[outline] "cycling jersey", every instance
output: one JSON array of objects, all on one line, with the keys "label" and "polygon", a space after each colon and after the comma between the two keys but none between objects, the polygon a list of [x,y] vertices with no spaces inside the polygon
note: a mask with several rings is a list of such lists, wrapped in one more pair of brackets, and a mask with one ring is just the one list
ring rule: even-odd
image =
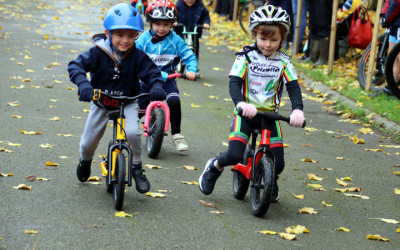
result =
[{"label": "cycling jersey", "polygon": [[264,111],[277,112],[279,107],[282,92],[284,84],[297,84],[297,75],[289,58],[286,54],[279,50],[267,57],[258,50],[255,44],[250,47],[247,53],[239,53],[232,67],[229,75],[239,77],[244,80],[241,91],[245,102],[252,104],[260,111]]},{"label": "cycling jersey", "polygon": [[152,36],[150,30],[141,35],[136,42],[136,47],[144,51],[160,69],[162,71],[169,73],[174,72],[177,65],[180,59],[185,63],[187,71],[196,73],[197,71],[198,63],[196,57],[191,49],[187,45],[182,38],[172,31],[161,40],[155,44],[151,41],[153,37]]}]

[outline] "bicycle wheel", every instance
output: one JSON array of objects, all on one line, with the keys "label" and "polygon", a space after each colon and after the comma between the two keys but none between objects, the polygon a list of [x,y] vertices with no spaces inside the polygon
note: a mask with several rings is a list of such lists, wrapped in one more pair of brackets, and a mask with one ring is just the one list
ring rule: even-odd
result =
[{"label": "bicycle wheel", "polygon": [[[377,44],[378,48],[377,49],[378,53],[383,49],[381,56],[378,55],[377,59],[374,65],[375,71],[374,69],[371,85],[371,90],[375,91],[379,91],[384,89],[386,85],[385,78],[385,62],[387,54],[388,48],[388,43],[385,44],[384,41],[386,34],[383,34],[379,36]],[[371,43],[365,50],[362,55],[360,61],[358,65],[357,77],[361,88],[365,90],[366,81],[366,77],[368,72],[368,68],[369,60],[371,49]]]},{"label": "bicycle wheel", "polygon": [[179,62],[176,68],[177,73],[181,73],[182,74],[184,73],[186,68],[185,69],[185,65],[182,60],[180,61]]},{"label": "bicycle wheel", "polygon": [[394,67],[395,60],[399,61],[400,59],[400,43],[397,43],[392,49],[388,55],[386,62],[385,69],[385,74],[387,83],[392,93],[399,99],[400,99],[400,79],[399,77],[396,81],[394,77],[394,72],[396,72],[396,75],[399,75],[399,67]]},{"label": "bicycle wheel", "polygon": [[[244,198],[248,190],[249,184],[250,182],[240,171],[236,170],[233,173],[233,195],[236,199],[241,200]],[[245,150],[242,162],[243,165],[247,165],[248,158],[252,156],[250,144],[249,146],[248,144]]]},{"label": "bicycle wheel", "polygon": [[163,109],[161,108],[156,108],[158,109],[153,109],[151,112],[151,118],[149,124],[149,131],[146,140],[146,147],[148,155],[151,158],[156,158],[159,153],[160,152],[164,136],[165,128],[165,114]]},{"label": "bicycle wheel", "polygon": [[239,15],[239,22],[241,27],[244,32],[249,34],[250,32],[248,28],[248,26],[249,18],[253,11],[259,7],[264,5],[264,2],[262,1],[249,1],[244,4],[240,10]]},{"label": "bicycle wheel", "polygon": [[[114,186],[112,182],[110,181],[109,183],[109,178],[108,174],[109,175],[111,171],[109,167],[110,166],[109,162],[111,162],[109,154],[107,152],[106,169],[108,170],[106,178],[106,191],[109,193],[113,193]],[[113,143],[112,139],[111,141],[110,139],[109,146],[108,148],[110,148],[110,147]],[[111,181],[111,178],[110,179]]]},{"label": "bicycle wheel", "polygon": [[259,161],[256,166],[253,177],[252,178],[252,182],[250,194],[250,202],[252,214],[256,216],[260,217],[264,215],[267,211],[270,205],[270,198],[273,187],[274,180],[275,178],[275,174],[274,163],[272,159],[265,154]]},{"label": "bicycle wheel", "polygon": [[113,189],[114,199],[114,206],[116,210],[121,210],[123,203],[124,199],[125,183],[125,177],[126,167],[125,156],[123,153],[119,153],[117,156],[115,176],[117,181],[114,185],[114,191]]}]

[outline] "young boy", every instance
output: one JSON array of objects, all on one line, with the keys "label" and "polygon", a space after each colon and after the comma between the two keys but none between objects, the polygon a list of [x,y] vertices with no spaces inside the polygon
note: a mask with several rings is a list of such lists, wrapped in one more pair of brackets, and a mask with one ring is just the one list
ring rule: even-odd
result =
[{"label": "young boy", "polygon": [[[201,0],[177,0],[176,6],[178,13],[177,19],[177,23],[184,24],[189,31],[193,31],[196,25],[202,24],[202,28],[209,30],[210,26],[210,19],[209,12]],[[202,35],[202,29],[198,29],[197,43],[198,45],[196,49],[195,54],[199,61],[199,50],[200,46],[199,39]],[[174,31],[180,36],[183,31],[183,27],[174,27]]]},{"label": "young boy", "polygon": [[[129,4],[117,4],[109,9],[104,19],[105,34],[94,35],[92,40],[95,45],[87,51],[81,54],[69,63],[68,68],[70,80],[78,86],[79,101],[91,102],[94,88],[117,95],[126,96],[134,96],[139,94],[140,90],[139,79],[148,84],[150,90],[150,98],[156,100],[165,100],[165,93],[163,86],[163,82],[160,71],[157,67],[145,53],[135,48],[135,40],[143,29],[143,22],[137,10]],[[80,159],[77,169],[77,176],[80,182],[86,182],[90,175],[92,159],[99,142],[103,135],[109,119],[105,110],[95,100],[91,106],[84,131],[80,141]],[[150,185],[142,168],[141,147],[141,135],[138,124],[138,104],[134,102],[125,107],[126,125],[125,130],[128,144],[132,150],[133,156],[132,162],[133,174],[137,191],[143,193],[149,191]],[[112,108],[102,98],[98,101],[102,102],[105,108]],[[86,77],[86,72],[90,72],[91,78],[90,83]]]},{"label": "young boy", "polygon": [[[261,126],[261,120],[256,115],[258,111],[278,112],[282,92],[285,85],[290,97],[293,110],[290,119],[290,126],[301,127],[304,121],[302,97],[296,74],[288,56],[280,50],[282,44],[290,27],[290,20],[288,14],[283,9],[270,5],[260,7],[251,14],[249,21],[249,25],[255,44],[244,47],[243,51],[239,53],[231,69],[229,87],[231,97],[236,107],[234,117],[230,131],[228,150],[220,154],[217,158],[213,158],[208,161],[199,180],[200,190],[207,195],[212,194],[216,181],[221,174],[225,166],[238,164],[241,160],[252,130]],[[276,122],[271,135],[271,149],[275,157],[276,175],[280,174],[284,167],[284,159],[283,144],[280,125]],[[276,202],[279,198],[277,185],[275,182],[271,201]],[[237,108],[243,109],[242,117],[237,114]]]},{"label": "young boy", "polygon": [[[189,49],[187,45],[171,28],[176,19],[177,11],[174,4],[169,0],[154,0],[147,8],[145,13],[147,22],[150,22],[150,30],[142,34],[136,42],[137,48],[145,51],[162,72],[165,83],[165,90],[167,93],[167,101],[170,111],[170,117],[172,141],[178,151],[188,151],[188,146],[181,132],[181,106],[177,84],[175,79],[167,79],[166,76],[174,72],[177,65],[181,58],[185,64],[187,72],[186,75],[189,80],[195,80],[198,64],[194,53]],[[149,102],[148,98],[139,99],[139,107],[143,113]],[[148,92],[148,86],[142,86],[142,92]]]}]

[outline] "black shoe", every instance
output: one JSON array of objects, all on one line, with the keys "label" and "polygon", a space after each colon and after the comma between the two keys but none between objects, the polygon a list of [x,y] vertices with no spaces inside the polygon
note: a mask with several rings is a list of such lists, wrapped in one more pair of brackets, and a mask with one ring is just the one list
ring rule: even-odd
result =
[{"label": "black shoe", "polygon": [[270,202],[274,203],[278,201],[279,199],[279,189],[277,183],[277,181],[278,177],[276,177],[273,187],[271,194],[270,201]]},{"label": "black shoe", "polygon": [[136,189],[139,193],[145,193],[149,191],[150,189],[150,184],[146,177],[146,175],[145,170],[141,169],[132,169],[132,175],[135,181]]},{"label": "black shoe", "polygon": [[91,170],[91,164],[92,160],[89,161],[81,160],[81,158],[77,167],[77,178],[82,182],[86,182],[90,176]]},{"label": "black shoe", "polygon": [[220,175],[221,175],[222,171],[220,171],[214,166],[214,162],[217,158],[211,158],[206,164],[206,165],[202,174],[199,178],[199,187],[202,193],[206,194],[207,195],[211,194],[214,188],[216,182]]}]

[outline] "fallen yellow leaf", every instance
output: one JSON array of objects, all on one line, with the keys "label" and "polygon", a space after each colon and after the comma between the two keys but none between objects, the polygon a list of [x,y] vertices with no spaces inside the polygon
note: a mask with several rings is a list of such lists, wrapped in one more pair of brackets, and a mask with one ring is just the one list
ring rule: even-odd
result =
[{"label": "fallen yellow leaf", "polygon": [[317,163],[320,161],[309,159],[311,158],[304,158],[306,159],[301,159],[301,161],[306,162]]},{"label": "fallen yellow leaf", "polygon": [[154,198],[162,198],[166,196],[165,194],[153,192],[147,192],[146,195]]},{"label": "fallen yellow leaf", "polygon": [[322,204],[328,207],[332,206],[334,205],[328,204],[324,201],[322,201]]},{"label": "fallen yellow leaf", "polygon": [[24,190],[31,190],[31,186],[28,186],[24,184],[20,184],[17,186],[12,187],[15,189]]},{"label": "fallen yellow leaf", "polygon": [[0,171],[0,177],[4,177],[13,176],[13,174],[11,173],[5,174],[7,173],[1,173]]},{"label": "fallen yellow leaf", "polygon": [[202,107],[193,103],[191,103],[191,107],[196,108]]},{"label": "fallen yellow leaf", "polygon": [[92,176],[88,178],[88,181],[100,181],[103,179],[100,177],[96,176]]},{"label": "fallen yellow leaf", "polygon": [[340,227],[335,229],[337,231],[351,232],[350,231],[350,229],[344,227]]},{"label": "fallen yellow leaf", "polygon": [[365,199],[371,199],[367,196],[361,195],[352,194],[344,193],[344,195],[351,197]]},{"label": "fallen yellow leaf", "polygon": [[203,83],[203,86],[208,87],[212,87],[214,85],[207,83]]},{"label": "fallen yellow leaf", "polygon": [[219,208],[213,203],[208,203],[202,200],[199,200],[199,201],[203,206],[210,207],[217,209]]},{"label": "fallen yellow leaf", "polygon": [[59,164],[57,163],[55,163],[48,161],[44,164],[47,166],[59,166]]},{"label": "fallen yellow leaf", "polygon": [[400,195],[400,189],[396,188],[394,188],[394,190],[395,194],[396,194]]},{"label": "fallen yellow leaf", "polygon": [[400,222],[396,220],[392,219],[378,218],[370,218],[373,219],[378,219],[382,221],[383,222],[385,222],[391,224],[399,224]]},{"label": "fallen yellow leaf", "polygon": [[145,164],[144,166],[150,169],[162,169],[162,167],[160,166],[149,164]]},{"label": "fallen yellow leaf", "polygon": [[198,170],[200,169],[193,166],[184,166],[182,167],[188,170]]},{"label": "fallen yellow leaf", "polygon": [[319,177],[314,174],[307,174],[307,175],[310,181],[311,180],[321,181],[324,179],[321,177]]},{"label": "fallen yellow leaf", "polygon": [[298,195],[297,195],[293,193],[292,193],[295,198],[300,199],[304,199],[304,194]]},{"label": "fallen yellow leaf", "polygon": [[222,214],[225,212],[219,211],[210,211],[210,213],[217,214]]},{"label": "fallen yellow leaf", "polygon": [[274,231],[264,230],[262,231],[258,231],[259,233],[267,235],[267,234],[270,235],[275,235],[278,233]]},{"label": "fallen yellow leaf", "polygon": [[133,217],[133,215],[125,213],[124,211],[119,211],[121,212],[115,212],[115,216],[118,217]]},{"label": "fallen yellow leaf", "polygon": [[52,118],[48,118],[48,120],[53,121],[59,121],[60,119],[60,117],[54,117]]},{"label": "fallen yellow leaf", "polygon": [[349,184],[345,182],[338,179],[336,179],[337,183],[341,186],[349,186]]},{"label": "fallen yellow leaf", "polygon": [[38,230],[24,230],[24,233],[27,234],[38,234]]},{"label": "fallen yellow leaf", "polygon": [[390,240],[385,238],[384,238],[380,235],[373,235],[369,234],[365,237],[368,239],[380,241],[384,241],[386,242]]},{"label": "fallen yellow leaf", "polygon": [[19,130],[22,134],[29,135],[39,135],[43,133],[39,131],[40,132],[29,131],[25,131],[21,129]]},{"label": "fallen yellow leaf", "polygon": [[282,237],[281,238],[288,240],[294,240],[296,239],[296,235],[294,234],[284,233],[280,233],[278,234]]},{"label": "fallen yellow leaf", "polygon": [[179,181],[183,184],[194,185],[198,185],[198,182],[194,181],[189,182],[187,181]]},{"label": "fallen yellow leaf", "polygon": [[310,233],[310,232],[306,227],[301,225],[298,225],[296,226],[287,227],[286,229],[286,233],[293,234],[299,234],[306,233]]},{"label": "fallen yellow leaf", "polygon": [[217,67],[213,67],[213,70],[216,71],[223,71],[223,69]]},{"label": "fallen yellow leaf", "polygon": [[301,209],[299,209],[299,212],[303,213],[314,214],[318,214],[317,210],[316,212],[314,208],[308,207],[304,207]]}]

